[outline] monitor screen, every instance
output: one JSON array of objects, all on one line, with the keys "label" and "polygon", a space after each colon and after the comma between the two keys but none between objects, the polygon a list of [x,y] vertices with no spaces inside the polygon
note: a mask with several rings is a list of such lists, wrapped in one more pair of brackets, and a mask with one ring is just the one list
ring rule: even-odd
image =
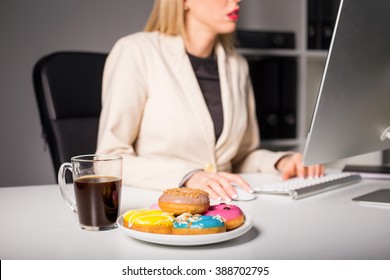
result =
[{"label": "monitor screen", "polygon": [[334,33],[328,55],[322,80],[304,150],[304,164],[309,165],[326,163],[361,154],[390,148],[389,130],[390,120],[390,0],[343,0],[341,2]]}]

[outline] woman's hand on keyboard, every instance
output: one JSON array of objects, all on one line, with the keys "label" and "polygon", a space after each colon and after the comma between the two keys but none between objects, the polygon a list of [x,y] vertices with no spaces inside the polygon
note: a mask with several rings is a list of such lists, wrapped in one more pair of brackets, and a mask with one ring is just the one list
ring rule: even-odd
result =
[{"label": "woman's hand on keyboard", "polygon": [[301,153],[294,153],[281,158],[276,164],[276,168],[281,172],[283,179],[288,179],[294,177],[304,178],[309,177],[320,177],[324,175],[324,166],[322,165],[304,166],[302,158],[303,157]]}]

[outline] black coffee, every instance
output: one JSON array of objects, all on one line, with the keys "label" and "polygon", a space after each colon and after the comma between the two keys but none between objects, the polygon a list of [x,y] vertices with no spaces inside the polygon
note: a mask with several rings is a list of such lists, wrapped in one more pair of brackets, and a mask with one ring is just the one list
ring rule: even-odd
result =
[{"label": "black coffee", "polygon": [[120,209],[120,198],[122,182],[121,179],[115,177],[99,176],[85,176],[74,180],[75,195],[78,214],[80,224],[88,226],[99,227],[110,225],[116,222]]}]

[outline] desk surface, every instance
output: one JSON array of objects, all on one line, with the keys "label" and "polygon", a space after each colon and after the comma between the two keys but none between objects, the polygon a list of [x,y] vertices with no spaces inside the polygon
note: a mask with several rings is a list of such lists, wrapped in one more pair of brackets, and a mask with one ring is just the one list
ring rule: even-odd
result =
[{"label": "desk surface", "polygon": [[[355,197],[380,188],[390,188],[390,181],[377,181],[369,180],[328,192],[309,197],[296,201],[284,196],[266,195],[259,195],[256,200],[235,203],[254,218],[254,227],[244,235],[233,240],[216,244],[193,247],[176,247],[152,244],[136,240],[126,235],[119,229],[102,232],[87,232],[79,228],[77,217],[64,202],[57,185],[6,187],[0,187],[0,220],[2,224],[0,235],[0,259],[205,259],[360,259],[390,259],[390,207],[379,207],[363,206],[350,201]],[[161,192],[124,187],[121,208],[124,213],[127,209],[148,207],[158,199]],[[249,178],[253,181],[262,179],[260,175]]]}]

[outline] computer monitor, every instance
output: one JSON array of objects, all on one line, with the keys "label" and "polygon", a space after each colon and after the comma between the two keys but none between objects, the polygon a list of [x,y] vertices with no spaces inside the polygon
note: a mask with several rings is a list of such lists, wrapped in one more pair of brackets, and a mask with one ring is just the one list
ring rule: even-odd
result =
[{"label": "computer monitor", "polygon": [[390,16],[390,0],[342,0],[340,6],[322,80],[304,150],[304,164],[309,165],[326,163],[361,154],[390,148]]},{"label": "computer monitor", "polygon": [[389,133],[390,119],[390,0],[343,0],[341,2],[332,42],[330,47],[318,96],[304,151],[304,165],[310,165],[330,162],[344,158],[374,151],[389,149],[390,145]]}]

